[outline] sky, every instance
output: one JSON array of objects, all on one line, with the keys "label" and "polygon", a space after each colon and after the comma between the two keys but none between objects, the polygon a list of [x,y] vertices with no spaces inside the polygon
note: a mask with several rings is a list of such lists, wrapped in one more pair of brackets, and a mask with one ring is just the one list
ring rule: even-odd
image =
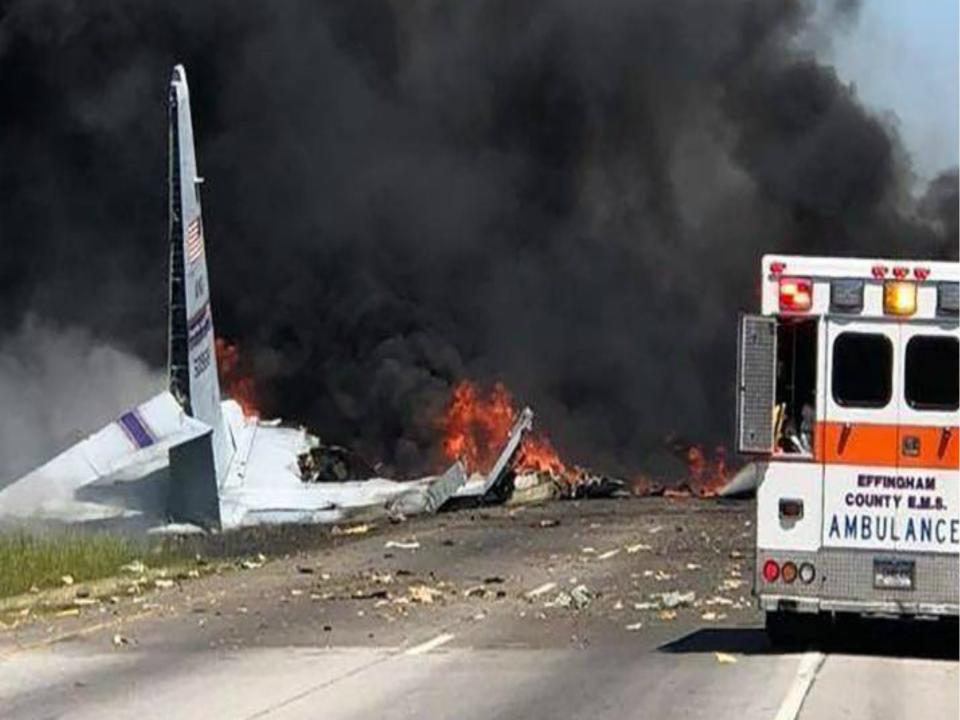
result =
[{"label": "sky", "polygon": [[896,114],[899,131],[914,162],[914,170],[920,181],[928,180],[941,170],[958,165],[958,147],[960,94],[958,88],[958,0],[866,0],[861,6],[858,19],[846,32],[835,39],[831,53],[840,76],[855,85],[858,94],[866,104],[881,112]]}]

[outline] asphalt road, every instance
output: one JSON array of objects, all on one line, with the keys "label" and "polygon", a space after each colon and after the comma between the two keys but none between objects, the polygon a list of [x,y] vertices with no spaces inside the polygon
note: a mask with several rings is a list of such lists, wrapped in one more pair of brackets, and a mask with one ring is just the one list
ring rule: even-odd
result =
[{"label": "asphalt road", "polygon": [[[296,541],[311,548],[286,557],[274,554],[262,567],[227,571],[142,594],[121,593],[113,602],[84,604],[78,616],[27,616],[0,636],[0,717],[7,718],[496,718],[778,718],[956,718],[959,712],[957,638],[936,625],[910,626],[868,623],[854,631],[836,632],[816,647],[785,653],[769,647],[749,595],[752,506],[693,501],[635,500],[559,503],[531,508],[466,511],[335,538],[317,531]],[[678,607],[664,610],[662,593],[695,593]]]}]

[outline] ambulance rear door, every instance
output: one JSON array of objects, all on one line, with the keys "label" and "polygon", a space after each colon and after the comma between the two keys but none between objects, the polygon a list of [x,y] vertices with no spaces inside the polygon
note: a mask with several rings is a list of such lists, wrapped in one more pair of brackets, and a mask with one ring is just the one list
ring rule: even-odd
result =
[{"label": "ambulance rear door", "polygon": [[899,323],[883,319],[827,317],[824,391],[825,414],[817,435],[817,456],[823,463],[824,498],[822,540],[823,548],[893,550],[895,542],[896,501],[891,491],[878,487],[884,477],[895,477],[897,472],[900,381]]},{"label": "ambulance rear door", "polygon": [[960,443],[958,423],[958,379],[960,375],[960,333],[956,320],[946,321],[908,321],[900,325],[900,341],[902,356],[902,374],[898,447],[898,482],[905,486],[897,513],[899,536],[898,549],[934,553],[957,553],[960,549],[960,469]]}]

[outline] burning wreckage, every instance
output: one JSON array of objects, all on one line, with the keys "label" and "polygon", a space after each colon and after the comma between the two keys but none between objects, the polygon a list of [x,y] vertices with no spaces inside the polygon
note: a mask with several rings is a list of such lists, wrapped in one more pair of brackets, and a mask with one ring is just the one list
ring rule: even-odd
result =
[{"label": "burning wreckage", "polygon": [[[169,96],[169,174],[170,240],[168,350],[168,389],[120,415],[116,420],[0,490],[0,523],[26,520],[145,530],[189,524],[215,530],[274,523],[330,523],[356,516],[404,516],[431,512],[465,503],[526,502],[558,498],[609,497],[628,494],[627,483],[565,465],[546,438],[532,434],[533,412],[528,408],[516,413],[507,389],[498,384],[486,398],[468,381],[457,385],[442,423],[444,455],[450,464],[443,474],[410,481],[384,479],[347,449],[325,445],[303,428],[286,427],[257,417],[246,378],[230,379],[237,360],[235,347],[215,337],[206,259],[188,86],[183,66],[173,70]],[[692,449],[688,464],[693,476],[707,471]],[[218,366],[232,398],[222,401]],[[642,495],[668,491],[641,482]]]},{"label": "burning wreckage", "polygon": [[324,446],[303,428],[282,427],[277,421],[261,421],[252,410],[244,383],[229,383],[234,399],[221,400],[217,363],[229,374],[237,348],[215,338],[206,259],[188,86],[183,66],[174,68],[169,97],[170,298],[168,336],[169,389],[121,414],[115,421],[66,450],[42,466],[0,490],[0,522],[39,521],[148,529],[173,521],[211,528],[228,528],[265,523],[300,522],[333,522],[358,513],[412,514],[436,511],[449,502],[505,500],[513,483],[531,485],[527,475],[517,473],[518,457],[527,458],[534,450],[523,442],[534,421],[532,411],[504,415],[510,425],[495,439],[498,453],[488,472],[468,474],[480,459],[450,449],[450,466],[442,475],[404,482],[375,477],[372,468],[356,467],[356,458],[343,449]]}]

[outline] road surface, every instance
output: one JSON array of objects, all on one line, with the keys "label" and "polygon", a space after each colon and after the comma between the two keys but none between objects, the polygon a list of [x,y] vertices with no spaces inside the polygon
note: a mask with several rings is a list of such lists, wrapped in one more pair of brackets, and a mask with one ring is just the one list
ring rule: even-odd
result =
[{"label": "road surface", "polygon": [[[876,623],[830,638],[826,645],[785,653],[769,647],[749,595],[752,506],[652,499],[549,504],[535,507],[464,511],[343,536],[314,530],[294,541],[307,548],[283,557],[280,542],[264,566],[221,572],[159,590],[83,605],[79,615],[26,618],[0,636],[0,718],[457,718],[591,718],[738,718],[956,718],[959,712],[956,630],[950,638],[938,624],[906,628]],[[675,608],[664,609],[662,593],[695,593]]]}]

